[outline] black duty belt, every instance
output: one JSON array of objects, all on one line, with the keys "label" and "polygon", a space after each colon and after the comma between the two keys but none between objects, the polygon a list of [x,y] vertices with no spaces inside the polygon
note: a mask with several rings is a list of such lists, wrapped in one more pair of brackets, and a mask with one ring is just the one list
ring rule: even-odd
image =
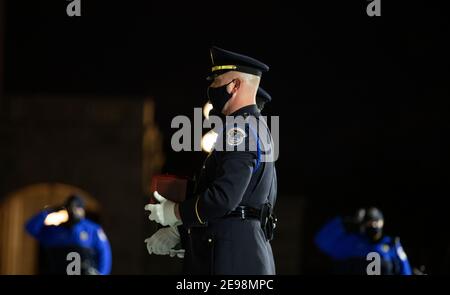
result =
[{"label": "black duty belt", "polygon": [[238,217],[243,220],[248,219],[256,219],[261,221],[261,227],[263,230],[267,240],[269,241],[273,240],[274,232],[277,222],[277,217],[273,214],[271,209],[272,207],[270,203],[265,203],[261,210],[246,206],[239,206],[234,210],[225,215],[225,218],[230,217]]},{"label": "black duty belt", "polygon": [[239,217],[242,219],[258,219],[258,221],[261,217],[261,210],[246,206],[239,206],[234,210],[228,213],[225,217]]}]

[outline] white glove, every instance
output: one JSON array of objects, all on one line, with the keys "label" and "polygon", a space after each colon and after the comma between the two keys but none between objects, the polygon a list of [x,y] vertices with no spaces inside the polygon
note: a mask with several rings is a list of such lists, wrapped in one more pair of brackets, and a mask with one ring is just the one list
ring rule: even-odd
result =
[{"label": "white glove", "polygon": [[152,212],[149,216],[149,219],[158,223],[164,226],[175,226],[183,224],[176,216],[174,211],[175,203],[167,199],[162,196],[155,190],[154,196],[161,204],[147,204],[144,209]]},{"label": "white glove", "polygon": [[171,249],[169,253],[170,257],[178,256],[176,257],[180,258],[184,258],[185,250],[186,249],[182,249],[174,250],[176,249]]},{"label": "white glove", "polygon": [[53,225],[56,226],[60,225],[60,224],[68,221],[69,217],[67,210],[63,209],[56,212],[53,212],[47,215],[44,221],[44,224],[47,226]]},{"label": "white glove", "polygon": [[144,241],[147,245],[147,249],[150,254],[163,255],[169,255],[173,258],[178,253],[173,251],[180,251],[172,249],[180,242],[180,236],[177,228],[173,227],[166,227],[160,229],[150,237]]}]

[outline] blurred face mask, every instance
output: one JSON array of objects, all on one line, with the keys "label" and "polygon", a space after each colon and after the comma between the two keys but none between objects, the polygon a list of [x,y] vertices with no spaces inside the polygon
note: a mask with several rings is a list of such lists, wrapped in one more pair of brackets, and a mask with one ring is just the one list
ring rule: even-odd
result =
[{"label": "blurred face mask", "polygon": [[383,228],[383,224],[384,224],[383,220],[373,220],[361,225],[360,229],[360,233],[364,235],[370,240],[375,242],[379,240],[382,236]]},{"label": "blurred face mask", "polygon": [[66,221],[66,226],[72,226],[76,224],[81,221],[84,217],[85,213],[83,208],[82,207],[74,206],[72,205],[67,208],[67,210],[69,217],[67,223]]},{"label": "blurred face mask", "polygon": [[222,86],[218,87],[208,87],[207,91],[207,95],[209,100],[213,106],[214,110],[221,113],[224,107],[227,102],[232,96],[232,94],[227,92],[227,86],[235,81],[234,78],[233,80],[226,84]]},{"label": "blurred face mask", "polygon": [[367,227],[365,230],[365,234],[370,240],[375,241],[376,241],[381,238],[382,234],[382,228],[376,227]]}]

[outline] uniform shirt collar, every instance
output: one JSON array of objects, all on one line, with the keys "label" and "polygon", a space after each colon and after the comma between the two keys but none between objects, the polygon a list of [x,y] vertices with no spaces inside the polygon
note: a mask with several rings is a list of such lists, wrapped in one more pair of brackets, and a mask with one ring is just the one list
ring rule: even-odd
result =
[{"label": "uniform shirt collar", "polygon": [[243,107],[237,110],[228,116],[237,116],[246,114],[255,116],[259,116],[260,113],[258,108],[257,108],[256,104],[252,104]]}]

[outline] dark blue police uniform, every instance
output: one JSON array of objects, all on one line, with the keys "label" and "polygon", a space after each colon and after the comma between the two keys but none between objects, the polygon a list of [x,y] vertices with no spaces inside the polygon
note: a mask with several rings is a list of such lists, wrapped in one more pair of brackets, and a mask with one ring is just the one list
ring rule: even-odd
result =
[{"label": "dark blue police uniform", "polygon": [[366,268],[370,261],[367,260],[367,254],[371,252],[375,252],[379,254],[381,259],[381,274],[388,275],[411,275],[412,271],[407,257],[400,243],[399,239],[393,239],[388,236],[384,236],[379,240],[375,242],[371,241],[365,236],[358,233],[354,233],[346,231],[342,218],[337,217],[326,224],[317,234],[315,238],[316,245],[325,253],[337,262],[336,272],[343,274],[366,274]]},{"label": "dark blue police uniform", "polygon": [[[262,146],[267,142],[262,139],[261,129],[265,135],[271,134],[256,105],[248,105],[234,112],[230,117],[244,119],[244,124],[225,123],[223,130],[218,130],[218,139],[213,150],[206,159],[197,181],[196,188],[193,196],[180,204],[179,208],[184,230],[180,230],[183,247],[186,251],[184,259],[184,271],[188,274],[220,274],[224,275],[243,274],[257,274],[266,275],[275,274],[274,260],[270,243],[276,218],[272,214],[276,199],[277,187],[276,174],[274,161],[263,160],[266,153],[274,152]],[[212,50],[213,68],[219,72],[226,69],[245,71],[256,75],[258,68],[253,59],[216,48]],[[222,59],[217,57],[221,54]]]},{"label": "dark blue police uniform", "polygon": [[60,225],[56,226],[46,226],[44,222],[50,211],[44,210],[29,220],[26,225],[26,229],[29,234],[36,238],[43,248],[48,259],[45,259],[45,272],[51,274],[64,274],[68,265],[67,256],[68,252],[76,252],[80,254],[83,263],[81,272],[86,273],[94,269],[98,274],[105,275],[110,273],[112,261],[110,245],[106,236],[101,227],[97,224],[87,219],[83,219],[71,226]]}]

